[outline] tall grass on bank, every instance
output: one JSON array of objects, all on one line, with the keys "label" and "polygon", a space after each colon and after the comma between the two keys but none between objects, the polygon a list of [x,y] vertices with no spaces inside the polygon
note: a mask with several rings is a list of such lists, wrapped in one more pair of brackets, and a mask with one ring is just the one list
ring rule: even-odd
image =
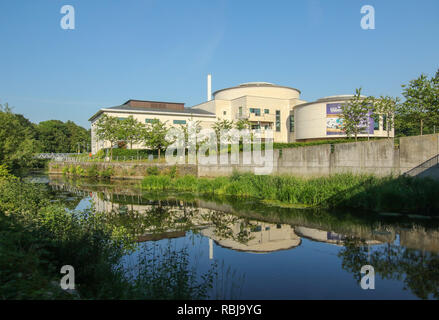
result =
[{"label": "tall grass on bank", "polygon": [[[168,251],[168,255],[153,263],[145,263],[139,266],[139,272],[135,278],[128,276],[122,262],[125,255],[137,248],[134,235],[123,225],[113,223],[107,215],[93,210],[72,211],[59,204],[50,202],[48,194],[38,186],[24,182],[0,169],[0,299],[167,299],[171,298],[188,299],[198,299],[207,298],[208,292],[212,287],[214,272],[210,270],[198,280],[197,274],[187,264],[187,252],[174,250]],[[61,270],[62,265],[72,265],[75,269],[75,296],[60,289]],[[154,273],[157,268],[160,273]]]},{"label": "tall grass on bank", "polygon": [[315,206],[327,208],[349,208],[376,211],[387,211],[435,215],[439,214],[439,182],[428,178],[398,177],[378,177],[367,175],[339,174],[320,178],[306,179],[290,176],[275,176],[234,173],[231,177],[220,177],[212,179],[206,178],[198,178],[189,175],[175,178],[167,176],[146,176],[142,182],[142,187],[147,190],[174,190],[202,194],[225,195],[240,197],[254,197],[260,199],[278,201],[284,203],[298,205]]}]

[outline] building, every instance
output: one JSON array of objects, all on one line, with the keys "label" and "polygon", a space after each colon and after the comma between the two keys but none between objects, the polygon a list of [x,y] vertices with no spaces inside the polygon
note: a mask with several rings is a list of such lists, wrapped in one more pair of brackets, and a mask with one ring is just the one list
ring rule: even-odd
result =
[{"label": "building", "polygon": [[300,99],[300,91],[294,88],[276,85],[271,83],[263,82],[251,82],[232,87],[219,90],[213,93],[213,99],[208,99],[208,101],[192,107],[194,109],[204,110],[215,114],[218,119],[226,119],[230,121],[236,121],[244,119],[250,122],[252,129],[261,129],[262,135],[265,129],[273,129],[274,142],[281,142],[286,143],[290,141],[295,141],[294,130],[294,117],[291,117],[291,113],[296,105],[306,103]]},{"label": "building", "polygon": [[[184,107],[184,103],[164,102],[136,100],[129,100],[119,106],[115,106],[101,109],[88,120],[91,121],[91,137],[92,153],[94,154],[101,149],[110,147],[110,142],[98,141],[95,134],[95,126],[96,122],[102,114],[106,114],[123,119],[132,116],[141,123],[148,123],[155,119],[165,122],[172,125],[186,124],[189,120],[200,121],[201,128],[210,128],[216,120],[216,115],[201,109],[187,108]],[[133,149],[142,148],[142,145],[133,145]]]},{"label": "building", "polygon": [[[347,136],[342,130],[340,118],[341,110],[341,106],[352,98],[352,95],[340,95],[321,98],[314,102],[305,103],[295,106],[294,110],[295,126],[295,141],[305,141],[336,138],[343,138]],[[387,137],[387,132],[386,125],[387,121],[385,116],[375,115],[371,115],[368,119],[368,123],[364,123],[364,131],[357,137]],[[390,137],[394,137],[394,129],[390,127]]]},{"label": "building", "polygon": [[[314,102],[307,102],[300,99],[301,91],[295,88],[264,82],[251,82],[228,88],[218,90],[211,95],[211,78],[209,74],[207,88],[207,101],[189,108],[185,108],[183,103],[130,100],[119,106],[101,109],[88,120],[92,122],[92,154],[102,148],[109,147],[108,143],[97,141],[94,132],[95,121],[104,113],[121,118],[132,116],[143,123],[158,119],[172,125],[185,124],[190,120],[199,121],[202,128],[209,128],[218,120],[227,120],[232,121],[247,120],[250,124],[252,129],[260,129],[263,135],[265,129],[273,129],[274,142],[284,143],[347,137],[341,128],[340,114],[342,105],[352,98],[352,95],[341,95],[322,98]],[[371,115],[367,122],[363,124],[364,130],[358,137],[387,137],[386,118],[378,115]],[[390,137],[394,137],[394,130],[390,127]],[[142,148],[137,145],[132,148]]]}]

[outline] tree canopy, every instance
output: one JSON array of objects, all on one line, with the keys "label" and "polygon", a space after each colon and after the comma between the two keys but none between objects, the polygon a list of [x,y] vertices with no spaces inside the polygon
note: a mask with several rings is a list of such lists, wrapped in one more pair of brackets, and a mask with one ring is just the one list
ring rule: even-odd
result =
[{"label": "tree canopy", "polygon": [[16,170],[21,168],[30,166],[36,163],[36,161],[33,157],[34,153],[40,151],[40,144],[36,139],[36,133],[34,125],[28,120],[21,115],[15,114],[6,102],[5,106],[0,104],[0,162],[12,170]]},{"label": "tree canopy", "polygon": [[439,127],[439,69],[434,76],[429,79],[425,74],[421,74],[417,79],[412,80],[406,85],[402,85],[403,90],[402,94],[406,100],[403,103],[399,105],[396,114],[395,124],[398,136],[414,135],[437,132],[437,128]]}]

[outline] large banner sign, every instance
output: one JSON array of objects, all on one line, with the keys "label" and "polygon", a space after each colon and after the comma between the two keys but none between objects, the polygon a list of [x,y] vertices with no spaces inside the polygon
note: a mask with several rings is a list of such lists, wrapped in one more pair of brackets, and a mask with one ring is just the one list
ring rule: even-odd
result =
[{"label": "large banner sign", "polygon": [[[327,135],[344,135],[343,126],[343,121],[340,117],[342,104],[340,103],[336,103],[332,104],[326,104],[326,131]],[[360,128],[364,129],[360,132],[364,134],[370,133],[368,134],[374,134],[374,121],[369,112],[369,125],[366,120],[360,124]],[[369,128],[369,130],[366,129]]]},{"label": "large banner sign", "polygon": [[339,116],[341,113],[341,105],[340,103],[336,103],[334,104],[327,104],[326,107],[326,129],[327,135],[342,135],[345,133],[342,129],[343,121]]}]

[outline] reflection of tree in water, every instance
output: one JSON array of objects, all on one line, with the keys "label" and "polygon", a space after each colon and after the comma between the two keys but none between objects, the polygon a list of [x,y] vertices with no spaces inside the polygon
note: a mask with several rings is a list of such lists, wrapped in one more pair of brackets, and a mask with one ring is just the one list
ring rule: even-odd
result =
[{"label": "reflection of tree in water", "polygon": [[404,290],[408,289],[419,298],[426,299],[432,297],[439,300],[439,255],[436,253],[417,250],[407,248],[389,243],[375,248],[369,253],[368,247],[365,242],[358,239],[346,239],[345,246],[338,254],[342,259],[342,268],[347,271],[352,273],[355,279],[360,282],[361,277],[360,270],[363,265],[371,265],[375,268],[375,273],[380,275],[384,279],[400,280],[404,282]]},{"label": "reflection of tree in water", "polygon": [[[243,244],[247,244],[251,240],[255,238],[251,233],[258,226],[251,222],[247,219],[240,218],[234,215],[224,213],[212,210],[208,213],[202,215],[203,220],[208,221],[214,226],[214,235],[221,239],[231,239]],[[233,229],[239,222],[239,231],[235,232]]]},{"label": "reflection of tree in water", "polygon": [[159,203],[154,205],[150,209],[142,210],[143,211],[134,210],[125,205],[121,205],[110,212],[106,214],[108,222],[116,226],[122,226],[126,228],[130,234],[137,236],[145,233],[145,232],[157,234],[167,232],[171,230],[175,231],[184,230],[189,230],[194,228],[193,220],[199,210],[196,208],[184,207],[184,209],[176,209]]}]

